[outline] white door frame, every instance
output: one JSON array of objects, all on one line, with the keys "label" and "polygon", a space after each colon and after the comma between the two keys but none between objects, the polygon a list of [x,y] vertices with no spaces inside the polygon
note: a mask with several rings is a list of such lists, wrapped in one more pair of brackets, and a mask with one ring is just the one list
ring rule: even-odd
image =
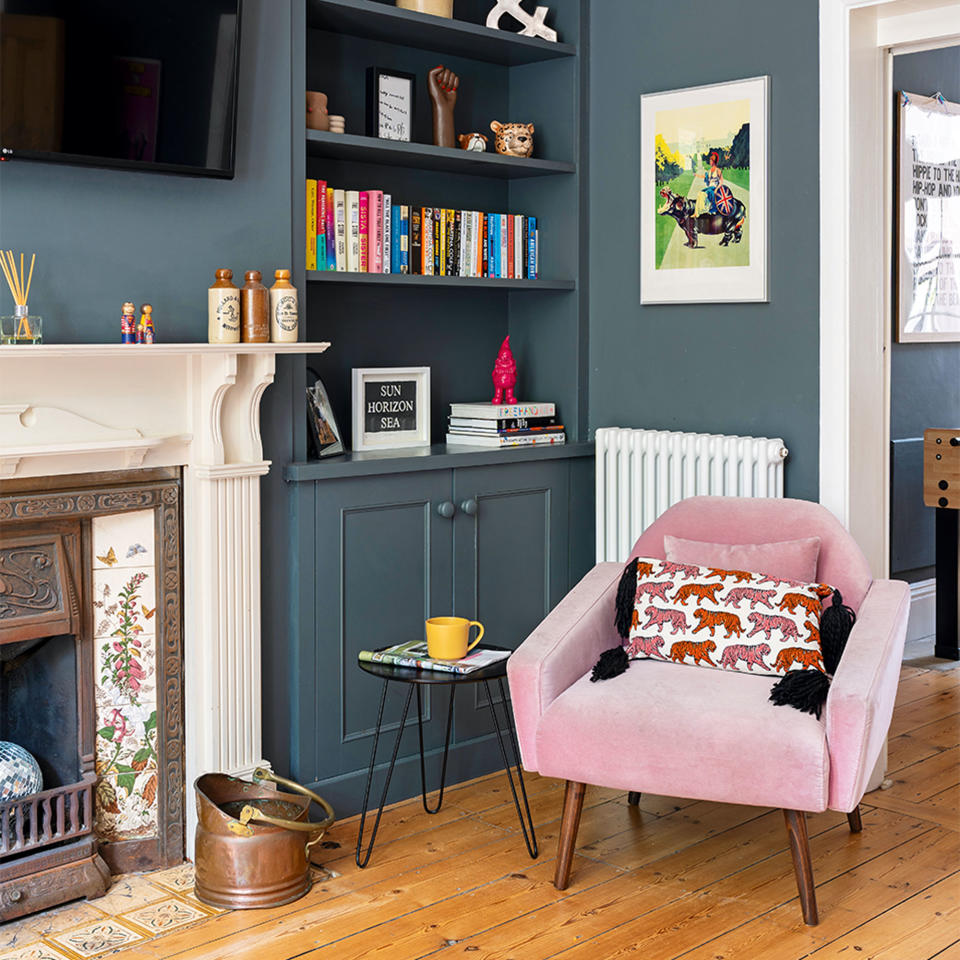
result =
[{"label": "white door frame", "polygon": [[888,63],[890,48],[911,45],[943,45],[960,34],[960,4],[926,0],[820,0],[820,499],[847,527],[866,554],[875,577],[889,575],[889,359],[891,335],[890,286],[892,179],[890,159],[891,77]]}]

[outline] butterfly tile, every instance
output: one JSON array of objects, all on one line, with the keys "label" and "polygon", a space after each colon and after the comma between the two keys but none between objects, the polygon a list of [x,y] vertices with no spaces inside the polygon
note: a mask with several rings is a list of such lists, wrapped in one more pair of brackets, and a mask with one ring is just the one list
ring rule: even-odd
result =
[{"label": "butterfly tile", "polygon": [[113,841],[140,839],[157,835],[157,805],[156,796],[158,781],[156,770],[148,769],[135,774],[125,773],[102,776],[98,782],[95,793],[95,831],[102,840]]},{"label": "butterfly tile", "polygon": [[119,704],[98,709],[95,750],[96,769],[98,774],[130,774],[157,767],[157,703],[146,702],[137,704]]},{"label": "butterfly tile", "polygon": [[55,947],[43,942],[37,942],[0,955],[0,960],[72,960],[71,956],[63,952]]},{"label": "butterfly tile", "polygon": [[145,510],[93,518],[94,569],[153,566],[155,561],[154,538],[155,534],[153,510]]},{"label": "butterfly tile", "polygon": [[94,637],[110,637],[125,626],[133,634],[156,631],[156,577],[152,566],[139,566],[135,568],[94,569],[93,611]]},{"label": "butterfly tile", "polygon": [[103,921],[95,922],[49,938],[55,944],[68,950],[82,958],[94,957],[108,950],[112,950],[144,940],[144,936],[129,926],[116,919],[111,918]]},{"label": "butterfly tile", "polygon": [[154,935],[184,926],[205,918],[210,914],[198,904],[187,902],[176,897],[171,896],[165,899],[123,914],[122,919]]}]

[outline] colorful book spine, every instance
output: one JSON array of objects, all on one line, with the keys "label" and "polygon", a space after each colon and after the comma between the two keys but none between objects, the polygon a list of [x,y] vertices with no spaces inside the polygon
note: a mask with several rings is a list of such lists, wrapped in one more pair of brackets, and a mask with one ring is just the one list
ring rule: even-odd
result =
[{"label": "colorful book spine", "polygon": [[325,243],[326,247],[325,260],[325,269],[335,271],[336,267],[336,227],[334,190],[328,186],[326,190],[326,201],[325,205],[326,217]]},{"label": "colorful book spine", "polygon": [[473,211],[463,211],[463,218],[462,254],[460,268],[460,276],[465,277],[472,276],[472,263],[474,246],[473,239]]},{"label": "colorful book spine", "polygon": [[539,230],[538,228],[534,230],[534,266],[533,279],[537,278],[539,274]]},{"label": "colorful book spine", "polygon": [[392,195],[388,194],[384,194],[384,211],[382,227],[383,239],[383,273],[388,274],[392,273],[392,216],[393,212]]},{"label": "colorful book spine", "polygon": [[307,178],[306,184],[306,270],[311,271],[317,270],[317,180]]},{"label": "colorful book spine", "polygon": [[447,230],[446,261],[446,276],[456,276],[456,224],[455,211],[452,209],[446,209],[445,214]]},{"label": "colorful book spine", "polygon": [[440,236],[441,208],[433,208],[433,250],[434,258],[433,275],[440,276],[441,272],[440,266],[441,262],[441,251]]},{"label": "colorful book spine", "polygon": [[515,249],[514,226],[514,216],[506,216],[506,276],[510,279],[514,279],[516,275],[514,265]]},{"label": "colorful book spine", "polygon": [[326,235],[327,182],[323,180],[317,180],[317,202],[316,206],[317,216],[317,235],[316,239],[317,249],[317,270],[323,271],[327,270]]},{"label": "colorful book spine", "polygon": [[370,246],[369,194],[367,191],[360,191],[359,196],[359,268],[358,272],[367,273],[370,269]]},{"label": "colorful book spine", "polygon": [[537,218],[530,215],[527,219],[528,242],[527,240],[527,275],[528,279],[537,279]]},{"label": "colorful book spine", "polygon": [[422,210],[418,207],[410,207],[410,274],[422,274]]},{"label": "colorful book spine", "polygon": [[400,255],[400,273],[405,274],[409,273],[409,211],[410,209],[408,205],[401,205]]},{"label": "colorful book spine", "polygon": [[508,275],[508,249],[507,245],[508,229],[508,216],[502,213],[499,217],[500,233],[499,276],[506,279]]},{"label": "colorful book spine", "polygon": [[335,189],[334,193],[336,246],[335,251],[335,270],[342,272],[347,271],[347,225],[346,192],[341,189]]},{"label": "colorful book spine", "polygon": [[421,211],[422,239],[422,274],[430,276],[434,275],[434,242],[433,219],[433,207],[424,207]]},{"label": "colorful book spine", "polygon": [[381,226],[382,218],[383,192],[378,190],[370,190],[368,194],[368,235],[369,253],[368,268],[371,273],[382,273],[383,241]]},{"label": "colorful book spine", "polygon": [[523,263],[524,256],[523,235],[523,217],[520,215],[513,215],[514,235],[514,276],[518,279],[524,278]]},{"label": "colorful book spine", "polygon": [[481,276],[485,278],[489,276],[489,215],[485,213],[482,216],[482,253]]},{"label": "colorful book spine", "polygon": [[358,191],[346,191],[347,225],[347,255],[346,268],[348,272],[359,272],[360,266],[360,199]]},{"label": "colorful book spine", "polygon": [[391,235],[391,272],[395,274],[400,274],[400,243],[401,221],[401,205],[395,204],[392,210]]}]

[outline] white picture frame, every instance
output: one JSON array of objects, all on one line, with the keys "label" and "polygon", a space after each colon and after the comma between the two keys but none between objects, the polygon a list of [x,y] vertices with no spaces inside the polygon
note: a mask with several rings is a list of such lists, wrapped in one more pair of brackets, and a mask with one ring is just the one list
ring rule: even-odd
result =
[{"label": "white picture frame", "polygon": [[354,451],[373,451],[426,446],[430,446],[430,367],[390,367],[386,368],[352,368],[352,438]]},{"label": "white picture frame", "polygon": [[937,96],[929,97],[898,90],[896,168],[895,172],[897,240],[895,299],[897,309],[896,340],[900,343],[960,341],[960,285],[958,281],[960,262],[960,169],[956,162],[960,149],[960,105]]},{"label": "white picture frame", "polygon": [[768,194],[769,76],[760,77],[641,95],[641,303],[768,302]]}]

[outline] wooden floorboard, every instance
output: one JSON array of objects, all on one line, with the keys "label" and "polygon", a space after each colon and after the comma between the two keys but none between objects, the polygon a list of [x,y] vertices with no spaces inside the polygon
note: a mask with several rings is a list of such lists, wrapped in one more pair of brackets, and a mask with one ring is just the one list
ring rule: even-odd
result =
[{"label": "wooden floorboard", "polygon": [[863,802],[863,833],[850,835],[844,814],[829,812],[807,817],[821,924],[808,928],[802,921],[782,814],[776,810],[643,795],[639,808],[630,806],[623,791],[588,787],[569,888],[559,893],[552,884],[564,784],[528,775],[527,788],[542,855],[534,862],[526,855],[507,780],[500,774],[448,789],[440,815],[428,817],[417,798],[386,810],[370,865],[363,871],[354,865],[357,819],[336,823],[320,853],[324,870],[306,898],[273,910],[230,912],[111,956],[119,960],[421,960],[616,960],[935,960],[960,960],[960,671],[928,670],[904,667],[889,743],[888,788],[869,793]]}]

